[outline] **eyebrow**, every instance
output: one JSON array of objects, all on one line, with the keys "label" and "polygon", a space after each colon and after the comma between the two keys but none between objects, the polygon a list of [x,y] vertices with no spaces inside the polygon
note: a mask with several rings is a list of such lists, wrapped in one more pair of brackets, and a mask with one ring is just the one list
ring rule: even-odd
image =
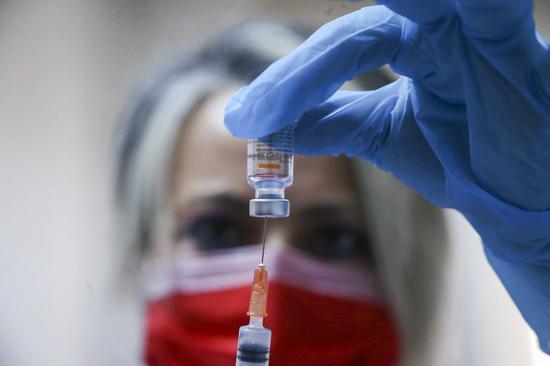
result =
[{"label": "eyebrow", "polygon": [[[186,206],[193,207],[205,205],[210,205],[221,206],[233,210],[243,210],[243,212],[248,212],[249,197],[243,197],[243,196],[230,193],[221,193],[213,195],[198,197],[189,202]],[[178,213],[185,208],[181,207],[177,209]]]}]

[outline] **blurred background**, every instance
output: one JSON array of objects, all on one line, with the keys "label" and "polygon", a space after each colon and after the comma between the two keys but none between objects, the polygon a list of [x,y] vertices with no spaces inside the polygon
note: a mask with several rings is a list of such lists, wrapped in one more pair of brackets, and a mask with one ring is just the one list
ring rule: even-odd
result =
[{"label": "blurred background", "polygon": [[[314,27],[369,3],[320,0],[96,0],[92,1],[60,0],[0,0],[0,365],[139,365],[142,332],[140,303],[131,289],[122,291],[116,305],[112,303],[112,294],[121,254],[115,241],[111,194],[114,124],[130,92],[144,76],[186,50],[195,48],[228,26],[249,18],[276,18],[289,19]],[[486,262],[477,236],[459,215],[449,211],[446,215],[451,236],[451,273],[448,285],[456,290],[448,302],[465,313],[464,322],[474,326],[480,318],[486,324],[468,340],[484,349],[487,359],[474,365],[550,365],[537,349],[534,338]],[[536,14],[538,26],[543,35],[550,37],[550,4],[538,0]],[[460,332],[464,324],[455,324],[456,333]]]}]

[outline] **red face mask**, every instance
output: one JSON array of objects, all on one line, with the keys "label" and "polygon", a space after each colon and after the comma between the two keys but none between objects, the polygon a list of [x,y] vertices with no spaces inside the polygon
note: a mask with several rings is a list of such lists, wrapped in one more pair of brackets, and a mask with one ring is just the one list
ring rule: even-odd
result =
[{"label": "red face mask", "polygon": [[[266,264],[269,274],[268,316],[264,325],[272,330],[270,366],[378,365],[389,366],[398,364],[398,343],[393,321],[377,290],[374,275],[363,268],[320,262],[292,248],[271,249]],[[248,323],[247,311],[253,272],[257,264],[258,248],[254,246],[220,251],[190,258],[186,257],[169,264],[151,264],[146,273],[148,299],[145,356],[147,364],[155,366],[224,366],[235,365],[238,330],[240,326]]]}]

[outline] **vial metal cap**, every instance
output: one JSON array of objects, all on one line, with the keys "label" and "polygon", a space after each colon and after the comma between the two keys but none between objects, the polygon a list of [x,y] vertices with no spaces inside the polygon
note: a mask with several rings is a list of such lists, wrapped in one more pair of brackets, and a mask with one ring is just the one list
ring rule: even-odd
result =
[{"label": "vial metal cap", "polygon": [[250,200],[250,204],[249,209],[250,216],[257,217],[265,217],[272,218],[289,217],[289,201],[286,199],[262,199],[258,198]]}]

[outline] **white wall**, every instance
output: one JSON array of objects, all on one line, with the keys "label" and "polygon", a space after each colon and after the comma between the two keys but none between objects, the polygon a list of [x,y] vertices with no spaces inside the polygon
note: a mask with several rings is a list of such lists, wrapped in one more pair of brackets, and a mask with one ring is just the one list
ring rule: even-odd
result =
[{"label": "white wall", "polygon": [[86,17],[87,8],[67,1],[58,1],[55,5],[46,3],[0,2],[0,170],[1,174],[0,197],[0,365],[76,365],[81,363],[83,343],[80,333],[84,322],[83,305],[90,295],[89,281],[85,276],[83,254],[99,240],[105,240],[103,213],[106,206],[97,204],[105,197],[101,163],[98,158],[103,153],[95,148],[105,144],[98,138],[93,94],[97,88],[91,53],[87,46],[93,25]]}]

